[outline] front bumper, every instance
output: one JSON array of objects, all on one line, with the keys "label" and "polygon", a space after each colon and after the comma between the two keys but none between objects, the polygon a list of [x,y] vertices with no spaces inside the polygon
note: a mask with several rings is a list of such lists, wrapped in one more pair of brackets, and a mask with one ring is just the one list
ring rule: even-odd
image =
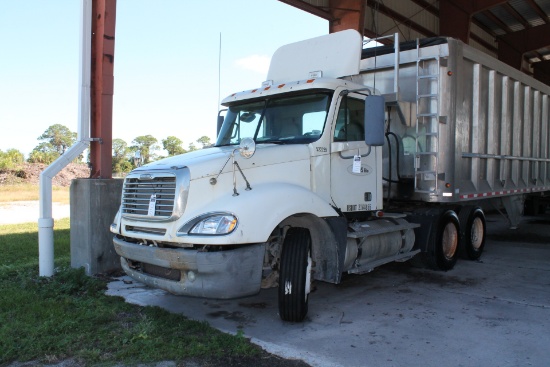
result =
[{"label": "front bumper", "polygon": [[162,289],[174,294],[199,297],[223,299],[236,298],[256,294],[260,291],[265,244],[253,244],[225,251],[205,252],[197,250],[152,247],[127,242],[115,236],[113,241],[116,252],[121,256],[121,264],[124,271],[131,277],[149,286]]}]

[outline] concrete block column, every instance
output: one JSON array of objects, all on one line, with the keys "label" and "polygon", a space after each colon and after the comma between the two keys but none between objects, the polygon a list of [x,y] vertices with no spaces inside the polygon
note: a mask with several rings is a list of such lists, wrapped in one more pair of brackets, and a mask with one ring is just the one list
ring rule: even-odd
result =
[{"label": "concrete block column", "polygon": [[114,235],[108,230],[120,206],[123,181],[122,179],[76,179],[71,182],[70,193],[70,237],[71,267],[76,268],[84,267],[87,275],[92,275],[109,272],[121,269],[119,257],[114,250],[112,239]]}]

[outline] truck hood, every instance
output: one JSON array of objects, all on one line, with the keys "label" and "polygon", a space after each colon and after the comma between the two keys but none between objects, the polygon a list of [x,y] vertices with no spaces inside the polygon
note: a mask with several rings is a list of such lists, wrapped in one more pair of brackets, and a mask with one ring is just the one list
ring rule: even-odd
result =
[{"label": "truck hood", "polygon": [[186,167],[190,170],[191,180],[218,175],[223,166],[223,173],[232,172],[231,155],[234,150],[235,160],[243,171],[247,169],[302,160],[309,160],[310,154],[307,144],[280,145],[274,144],[259,144],[253,157],[246,159],[241,156],[235,146],[219,147],[213,147],[199,150],[167,158],[147,164],[132,171],[132,173],[138,173],[147,171],[158,170],[167,171]]}]

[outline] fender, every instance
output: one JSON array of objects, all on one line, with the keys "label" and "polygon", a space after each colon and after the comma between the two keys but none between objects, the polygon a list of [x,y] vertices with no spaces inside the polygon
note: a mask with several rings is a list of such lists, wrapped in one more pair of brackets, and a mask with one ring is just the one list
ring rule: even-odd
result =
[{"label": "fender", "polygon": [[285,219],[297,214],[311,214],[317,217],[335,217],[339,214],[323,199],[306,188],[292,184],[284,183],[266,183],[255,185],[250,191],[240,190],[239,196],[233,196],[230,192],[214,201],[209,203],[193,213],[186,213],[187,220],[178,223],[183,225],[194,218],[209,212],[230,212],[238,218],[237,228],[229,235],[214,236],[204,235],[184,235],[181,239],[194,244],[219,245],[257,243],[266,242],[274,229]]}]

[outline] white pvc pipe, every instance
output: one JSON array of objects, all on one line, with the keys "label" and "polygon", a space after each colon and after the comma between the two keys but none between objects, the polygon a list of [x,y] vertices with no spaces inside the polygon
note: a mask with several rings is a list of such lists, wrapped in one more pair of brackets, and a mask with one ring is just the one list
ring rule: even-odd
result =
[{"label": "white pvc pipe", "polygon": [[49,276],[54,275],[54,248],[53,231],[54,221],[52,215],[52,178],[82,153],[90,145],[90,95],[91,61],[91,42],[92,0],[82,0],[81,5],[80,55],[79,96],[77,142],[40,174],[39,189],[39,195],[40,213],[38,221],[39,261],[39,276]]}]

